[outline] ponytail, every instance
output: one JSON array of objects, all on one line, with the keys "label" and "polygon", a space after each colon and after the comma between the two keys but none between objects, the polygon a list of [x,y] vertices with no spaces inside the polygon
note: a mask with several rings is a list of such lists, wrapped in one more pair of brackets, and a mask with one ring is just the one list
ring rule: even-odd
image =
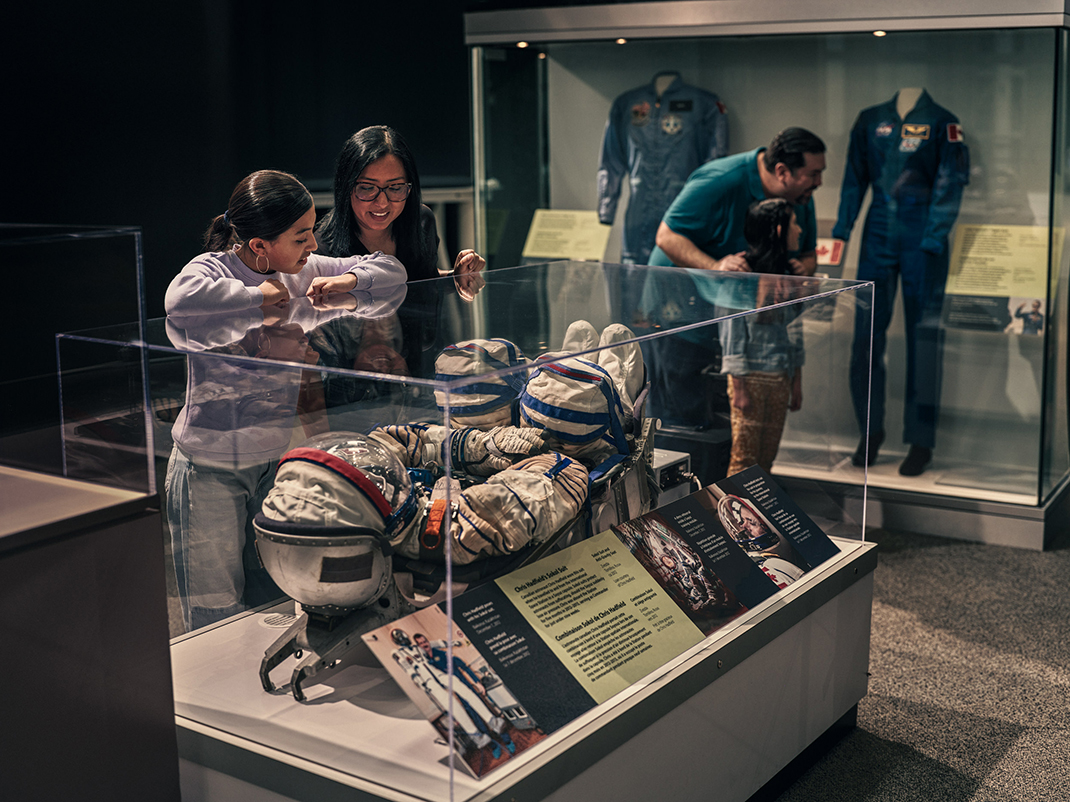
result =
[{"label": "ponytail", "polygon": [[207,229],[204,236],[204,249],[209,252],[216,252],[228,250],[234,242],[239,240],[229,219],[229,215],[225,213],[214,218]]}]

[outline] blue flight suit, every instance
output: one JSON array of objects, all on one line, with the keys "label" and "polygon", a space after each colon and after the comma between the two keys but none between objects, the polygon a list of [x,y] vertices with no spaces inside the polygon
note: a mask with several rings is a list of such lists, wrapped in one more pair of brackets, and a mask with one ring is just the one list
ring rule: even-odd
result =
[{"label": "blue flight suit", "polygon": [[[725,107],[716,94],[683,83],[678,72],[658,73],[651,84],[625,92],[614,101],[604,130],[597,181],[599,220],[605,224],[613,224],[624,177],[629,175],[630,199],[625,215],[621,254],[623,262],[645,265],[653,248],[657,229],[662,217],[692,172],[703,163],[728,154],[728,127]],[[659,98],[655,89],[657,78],[673,74],[673,81]]]},{"label": "blue flight suit", "polygon": [[[886,379],[884,356],[899,278],[903,285],[907,368],[903,442],[926,448],[934,447],[940,394],[942,349],[940,318],[949,263],[948,236],[957,216],[963,190],[969,179],[969,157],[958,118],[923,91],[913,109],[901,120],[896,109],[896,99],[862,110],[852,129],[834,238],[848,239],[868,186],[872,188],[872,200],[865,222],[859,256],[857,279],[874,281],[872,354],[866,359],[870,330],[863,322],[866,309],[857,309],[850,373],[850,385],[857,422],[875,434],[884,430]],[[873,371],[871,389],[866,381],[869,369]]]},{"label": "blue flight suit", "polygon": [[[649,85],[627,91],[614,100],[605,126],[597,176],[598,214],[602,224],[613,225],[624,178],[629,177],[630,194],[622,235],[621,261],[625,264],[647,265],[662,216],[694,170],[703,163],[728,154],[728,127],[725,107],[716,94],[683,83],[678,72],[659,72]],[[621,304],[622,322],[631,325],[638,304],[641,282],[636,280],[634,270],[624,269]],[[672,81],[659,98],[655,88],[658,77],[673,75]]]}]

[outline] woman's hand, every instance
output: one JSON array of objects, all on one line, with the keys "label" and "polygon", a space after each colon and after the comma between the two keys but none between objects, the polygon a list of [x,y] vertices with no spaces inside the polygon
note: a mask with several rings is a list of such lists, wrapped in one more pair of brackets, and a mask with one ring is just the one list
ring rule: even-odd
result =
[{"label": "woman's hand", "polygon": [[472,249],[467,249],[461,251],[457,256],[455,261],[453,270],[455,275],[473,273],[477,273],[483,270],[486,263],[484,259]]},{"label": "woman's hand", "polygon": [[480,272],[472,272],[470,273],[454,273],[454,280],[458,293],[463,300],[471,302],[486,284]]}]

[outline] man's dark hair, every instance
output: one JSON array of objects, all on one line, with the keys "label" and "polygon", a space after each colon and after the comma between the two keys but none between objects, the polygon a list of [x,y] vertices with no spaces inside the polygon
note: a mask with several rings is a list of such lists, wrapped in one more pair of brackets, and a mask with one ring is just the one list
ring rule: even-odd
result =
[{"label": "man's dark hair", "polygon": [[783,163],[789,170],[794,171],[805,165],[805,153],[822,154],[827,150],[823,141],[810,131],[799,127],[789,127],[777,134],[768,148],[764,151],[763,156],[766,167],[771,173],[777,163]]}]

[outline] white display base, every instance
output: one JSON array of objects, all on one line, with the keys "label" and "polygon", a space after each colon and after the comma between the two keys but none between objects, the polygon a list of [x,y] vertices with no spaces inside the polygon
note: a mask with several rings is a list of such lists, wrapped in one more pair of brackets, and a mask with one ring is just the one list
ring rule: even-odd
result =
[{"label": "white display base", "polygon": [[[362,650],[306,690],[309,701],[298,704],[288,692],[264,693],[257,672],[263,651],[283,630],[267,626],[274,610],[248,613],[174,641],[172,652],[184,802],[200,800],[375,800],[615,799],[699,799],[746,800],[854,706],[866,694],[875,545],[837,539],[841,554],[638,683],[478,781],[459,767],[451,775],[448,749],[368,651]],[[272,674],[278,684],[287,681],[292,661]]]}]

